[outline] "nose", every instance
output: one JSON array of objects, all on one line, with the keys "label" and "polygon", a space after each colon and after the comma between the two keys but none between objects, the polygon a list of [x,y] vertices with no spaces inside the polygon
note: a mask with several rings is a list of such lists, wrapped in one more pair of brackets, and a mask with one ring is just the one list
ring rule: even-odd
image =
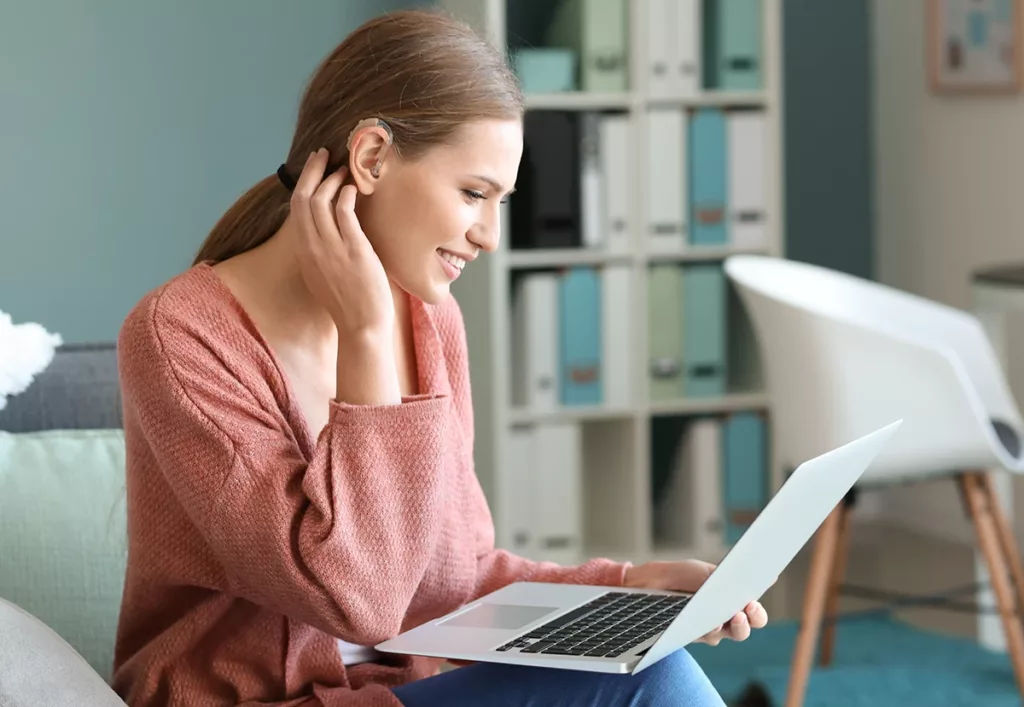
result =
[{"label": "nose", "polygon": [[488,253],[492,253],[498,248],[500,241],[500,214],[496,209],[495,213],[485,221],[475,224],[470,230],[467,236],[471,242],[482,250]]}]

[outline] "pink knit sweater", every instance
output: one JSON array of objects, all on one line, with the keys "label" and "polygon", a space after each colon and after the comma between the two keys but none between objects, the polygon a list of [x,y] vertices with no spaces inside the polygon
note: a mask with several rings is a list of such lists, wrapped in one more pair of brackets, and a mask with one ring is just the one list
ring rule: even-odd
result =
[{"label": "pink knit sweater", "polygon": [[253,324],[211,267],[199,264],[148,295],[128,315],[119,338],[119,356],[125,408],[129,550],[126,581],[116,647],[114,687],[131,707],[258,705],[353,707],[399,705],[390,687],[436,673],[438,660],[384,655],[376,662],[344,667],[337,640],[371,646],[510,582],[524,580],[621,585],[626,566],[599,559],[574,568],[531,562],[494,548],[492,519],[472,467],[473,421],[464,326],[454,297],[436,308],[414,300],[412,314],[421,392],[396,406],[357,406],[333,403],[330,421],[322,430],[308,430],[273,354]]}]

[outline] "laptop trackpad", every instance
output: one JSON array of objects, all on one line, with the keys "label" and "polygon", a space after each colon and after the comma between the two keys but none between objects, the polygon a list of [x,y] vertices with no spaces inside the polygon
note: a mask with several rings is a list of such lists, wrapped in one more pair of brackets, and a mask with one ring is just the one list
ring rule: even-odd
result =
[{"label": "laptop trackpad", "polygon": [[473,628],[514,630],[521,628],[538,619],[557,610],[557,608],[482,603],[445,621],[440,625]]}]

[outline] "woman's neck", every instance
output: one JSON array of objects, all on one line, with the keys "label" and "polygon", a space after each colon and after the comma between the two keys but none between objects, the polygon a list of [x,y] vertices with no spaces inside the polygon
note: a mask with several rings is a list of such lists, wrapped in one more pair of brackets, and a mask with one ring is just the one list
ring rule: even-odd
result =
[{"label": "woman's neck", "polygon": [[[291,243],[298,234],[291,232],[294,226],[289,218],[275,235],[259,246],[216,266],[226,281],[242,295],[247,307],[256,310],[249,313],[262,329],[266,327],[273,330],[265,333],[278,340],[285,339],[293,344],[316,347],[337,345],[337,331],[329,312],[316,299],[306,284]],[[395,340],[396,349],[409,342],[405,339],[411,335],[411,317],[408,295],[391,280],[391,287],[396,313]]]}]

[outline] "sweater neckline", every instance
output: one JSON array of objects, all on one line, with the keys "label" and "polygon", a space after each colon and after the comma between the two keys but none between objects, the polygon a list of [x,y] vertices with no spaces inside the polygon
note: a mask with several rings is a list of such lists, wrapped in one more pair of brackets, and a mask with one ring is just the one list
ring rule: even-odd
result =
[{"label": "sweater neckline", "polygon": [[[441,337],[431,312],[431,307],[417,297],[407,295],[412,326],[413,346],[417,365],[418,395],[403,396],[403,402],[432,397],[450,395],[450,386]],[[217,293],[242,321],[246,329],[250,331],[271,360],[283,386],[292,413],[302,421],[308,432],[312,434],[297,403],[289,381],[277,356],[257,325],[234,293],[215,271],[210,261],[200,261],[193,268],[205,277]]]}]

